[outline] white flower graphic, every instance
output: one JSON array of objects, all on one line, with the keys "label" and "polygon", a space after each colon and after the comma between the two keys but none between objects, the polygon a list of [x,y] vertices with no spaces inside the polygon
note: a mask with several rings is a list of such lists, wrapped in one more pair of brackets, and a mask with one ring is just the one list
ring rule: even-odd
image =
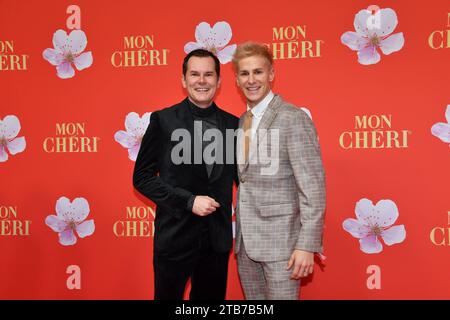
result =
[{"label": "white flower graphic", "polygon": [[121,130],[116,132],[114,136],[115,141],[121,144],[123,147],[128,149],[129,159],[135,162],[140,148],[142,139],[150,122],[150,118],[151,112],[144,113],[141,119],[136,112],[130,112],[126,117],[125,121],[125,125],[126,131]]},{"label": "white flower graphic", "polygon": [[46,217],[45,222],[53,231],[58,232],[59,240],[60,244],[66,246],[73,245],[77,242],[77,238],[75,235],[75,230],[81,239],[82,238],[93,234],[95,230],[94,220],[90,220],[84,221],[89,214],[90,210],[88,202],[85,198],[75,198],[71,204],[69,199],[65,197],[60,197],[56,203],[56,211],[57,215],[50,215]]},{"label": "white flower graphic", "polygon": [[395,244],[403,242],[406,236],[406,231],[404,225],[393,226],[399,215],[396,204],[390,200],[381,200],[374,206],[371,200],[364,198],[356,203],[355,211],[357,219],[348,218],[343,223],[343,229],[348,232],[354,237],[359,239],[360,245],[360,249],[365,253],[369,254],[382,252],[383,248],[379,238],[383,239],[384,243],[389,246]]},{"label": "white flower graphic", "polygon": [[446,110],[446,114],[445,115],[447,123],[441,122],[434,124],[431,129],[431,133],[435,136],[439,138],[441,140],[446,143],[450,143],[450,105],[448,105]]},{"label": "white flower graphic", "polygon": [[356,32],[345,32],[341,37],[341,42],[352,50],[357,51],[358,59],[358,63],[365,65],[375,64],[379,62],[381,58],[378,52],[378,47],[386,56],[403,48],[404,42],[403,32],[392,34],[398,23],[397,16],[394,10],[388,8],[379,10],[374,14],[366,9],[362,10],[355,16],[354,25]]},{"label": "white flower graphic", "polygon": [[24,151],[26,146],[26,142],[24,137],[17,137],[18,134],[21,128],[19,119],[14,115],[8,115],[2,120],[0,120],[0,162],[6,162],[8,159],[8,155],[7,151],[12,155],[19,153]]},{"label": "white flower graphic", "polygon": [[54,49],[48,48],[43,51],[43,58],[56,67],[58,77],[63,79],[72,78],[75,74],[72,64],[80,71],[91,66],[93,61],[93,57],[91,51],[82,53],[87,45],[87,39],[85,33],[80,30],[74,30],[68,35],[64,30],[60,29],[53,34],[53,43]]},{"label": "white flower graphic", "polygon": [[232,37],[232,31],[230,26],[226,21],[216,22],[212,29],[207,22],[202,22],[196,27],[195,34],[196,42],[189,42],[184,46],[184,50],[187,54],[196,49],[202,48],[213,52],[218,58],[221,64],[225,64],[231,61],[233,55],[236,49],[236,44],[227,46]]}]

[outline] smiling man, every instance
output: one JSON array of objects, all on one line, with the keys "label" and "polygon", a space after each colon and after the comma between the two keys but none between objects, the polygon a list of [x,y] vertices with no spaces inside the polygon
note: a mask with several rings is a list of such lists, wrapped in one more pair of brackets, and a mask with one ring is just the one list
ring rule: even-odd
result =
[{"label": "smiling man", "polygon": [[[211,142],[204,138],[206,130],[220,132],[222,137],[226,137],[226,130],[237,130],[238,118],[220,109],[213,101],[220,84],[220,62],[214,54],[201,48],[190,52],[183,60],[182,86],[186,89],[187,97],[180,103],[168,108],[152,113],[149,126],[144,136],[134,169],[133,182],[136,189],[157,205],[155,220],[154,251],[153,255],[155,300],[182,300],[187,280],[191,278],[190,300],[208,299],[221,300],[225,299],[229,253],[232,245],[232,191],[233,181],[237,181],[236,164],[224,161],[230,149],[234,154],[235,139],[223,141],[222,152],[215,152],[213,161],[205,161],[204,157],[205,149]],[[175,153],[177,132],[187,132],[188,148]],[[180,163],[179,157],[187,160]]]},{"label": "smiling man", "polygon": [[[320,149],[315,128],[311,120],[304,111],[286,102],[271,90],[274,74],[272,53],[263,45],[251,42],[239,45],[233,57],[237,83],[247,101],[247,112],[240,117],[240,128],[246,133],[238,141],[237,152],[241,154],[238,169],[239,179],[235,252],[236,250],[240,279],[247,299],[295,299],[299,298],[300,279],[312,273],[314,264],[314,253],[322,253],[322,242],[323,220],[325,205],[325,184]],[[267,163],[264,158],[267,151],[276,152],[278,167],[274,170],[264,170]]]}]

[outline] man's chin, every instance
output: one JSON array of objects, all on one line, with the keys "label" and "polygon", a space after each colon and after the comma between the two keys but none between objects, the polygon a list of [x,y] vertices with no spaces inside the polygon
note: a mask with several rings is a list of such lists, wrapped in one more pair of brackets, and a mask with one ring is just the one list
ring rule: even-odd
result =
[{"label": "man's chin", "polygon": [[252,95],[253,96],[246,96],[247,102],[249,105],[253,105],[253,106],[257,104],[261,99],[258,97],[256,97]]}]

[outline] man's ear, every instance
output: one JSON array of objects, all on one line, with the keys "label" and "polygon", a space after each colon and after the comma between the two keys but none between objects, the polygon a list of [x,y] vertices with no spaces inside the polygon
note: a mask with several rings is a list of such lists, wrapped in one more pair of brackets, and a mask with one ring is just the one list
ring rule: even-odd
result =
[{"label": "man's ear", "polygon": [[181,80],[182,85],[185,90],[186,88],[186,82],[185,75],[182,75]]},{"label": "man's ear", "polygon": [[272,65],[270,70],[269,77],[269,81],[272,82],[273,82],[275,74],[275,71]]}]

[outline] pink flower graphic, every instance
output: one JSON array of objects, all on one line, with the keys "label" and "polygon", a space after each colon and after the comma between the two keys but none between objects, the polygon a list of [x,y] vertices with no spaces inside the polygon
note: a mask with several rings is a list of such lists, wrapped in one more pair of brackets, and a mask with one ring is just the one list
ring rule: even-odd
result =
[{"label": "pink flower graphic", "polygon": [[305,107],[301,107],[302,110],[308,115],[311,120],[312,120],[312,115],[309,109]]},{"label": "pink flower graphic", "polygon": [[381,58],[378,52],[378,47],[386,56],[403,48],[404,42],[403,33],[392,34],[398,23],[397,16],[394,10],[388,8],[379,10],[373,15],[371,11],[364,9],[355,15],[354,25],[356,32],[345,32],[341,37],[341,42],[352,50],[357,51],[358,59],[358,63],[365,65],[375,64],[379,62]]},{"label": "pink flower graphic", "polygon": [[359,239],[360,244],[360,248],[363,252],[368,254],[381,252],[383,248],[379,238],[382,238],[385,244],[389,246],[403,242],[406,236],[406,231],[404,225],[393,226],[399,215],[396,204],[390,200],[381,200],[374,206],[372,202],[368,199],[363,198],[356,203],[355,211],[357,219],[347,218],[343,223],[343,229],[348,232],[354,237]]},{"label": "pink flower graphic", "polygon": [[447,123],[441,122],[434,124],[431,129],[431,133],[435,136],[439,138],[441,140],[446,143],[450,143],[450,105],[448,105],[446,111],[445,118],[446,116]]},{"label": "pink flower graphic", "polygon": [[82,53],[87,45],[87,39],[85,33],[80,30],[73,30],[68,36],[65,31],[60,29],[55,32],[53,36],[53,43],[54,49],[48,48],[43,51],[43,58],[50,62],[50,63],[56,67],[58,77],[65,79],[73,77],[75,74],[72,64],[80,71],[91,66],[93,61],[93,57],[91,51]]},{"label": "pink flower graphic", "polygon": [[233,205],[231,206],[232,208],[232,231],[233,239],[235,239],[236,233],[236,213]]},{"label": "pink flower graphic", "polygon": [[8,155],[7,150],[12,155],[19,153],[24,151],[26,146],[26,142],[24,137],[17,137],[18,134],[21,128],[19,120],[16,116],[12,115],[8,115],[2,120],[0,120],[0,162],[6,162],[8,159]]},{"label": "pink flower graphic", "polygon": [[196,49],[202,48],[213,52],[218,58],[221,64],[225,64],[231,61],[232,57],[236,48],[235,44],[227,46],[232,37],[232,31],[230,25],[226,22],[222,21],[216,23],[212,28],[207,22],[202,22],[196,27],[195,34],[196,42],[190,42],[185,45],[184,50],[186,54]]},{"label": "pink flower graphic", "polygon": [[65,246],[74,245],[77,241],[74,230],[76,231],[79,237],[82,238],[92,235],[95,230],[94,220],[90,220],[84,221],[90,213],[89,205],[86,199],[82,198],[75,198],[71,204],[69,199],[65,197],[60,197],[56,203],[56,211],[57,215],[50,215],[46,217],[45,222],[53,231],[58,232],[59,240],[60,244]]},{"label": "pink flower graphic", "polygon": [[125,121],[125,125],[126,131],[121,130],[116,132],[114,136],[114,140],[121,144],[123,147],[128,149],[129,159],[135,162],[140,148],[142,139],[150,122],[150,118],[151,112],[146,113],[140,118],[138,114],[134,112],[130,112],[126,117]]}]

